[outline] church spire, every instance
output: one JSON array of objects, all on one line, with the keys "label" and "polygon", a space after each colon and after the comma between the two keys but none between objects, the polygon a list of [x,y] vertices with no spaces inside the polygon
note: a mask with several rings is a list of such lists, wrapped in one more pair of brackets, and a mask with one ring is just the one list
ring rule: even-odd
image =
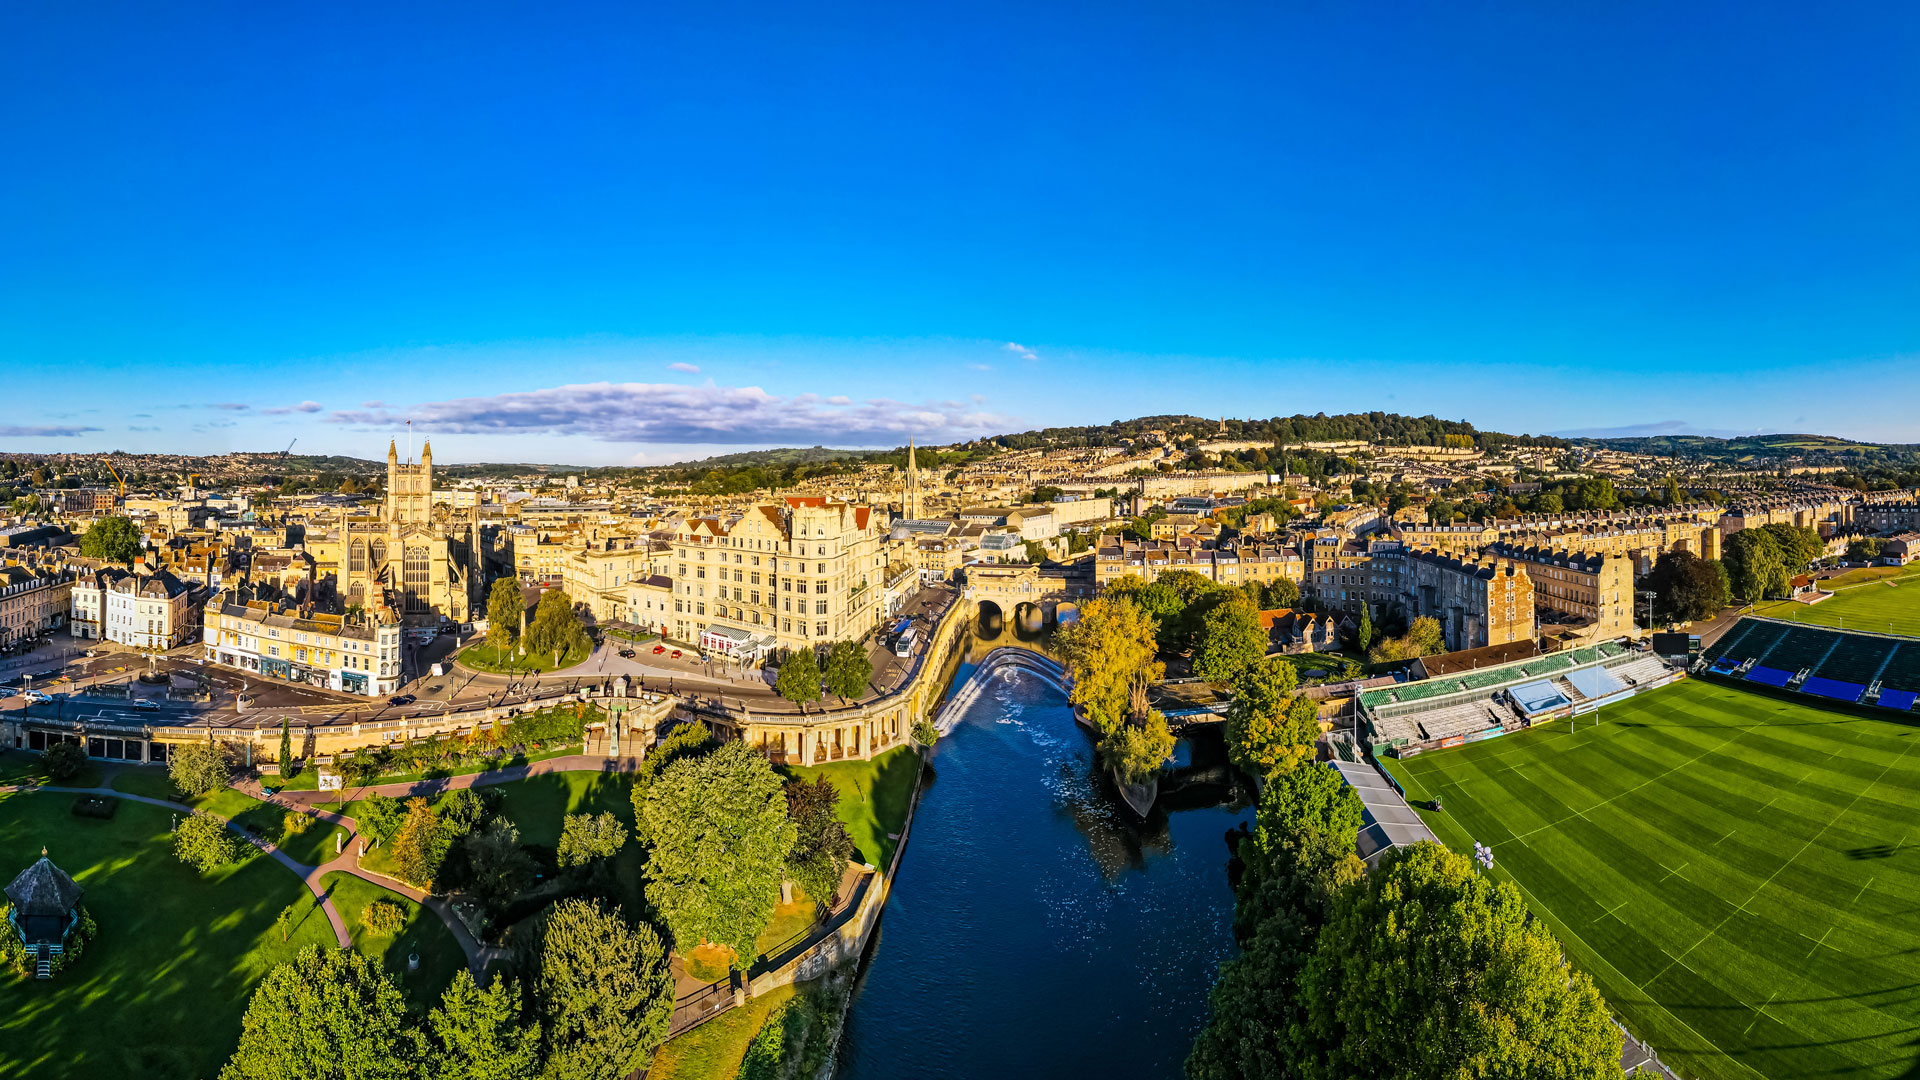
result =
[{"label": "church spire", "polygon": [[904,516],[910,520],[919,520],[921,516],[921,496],[917,473],[914,438],[910,434],[906,468],[906,477],[902,511]]}]

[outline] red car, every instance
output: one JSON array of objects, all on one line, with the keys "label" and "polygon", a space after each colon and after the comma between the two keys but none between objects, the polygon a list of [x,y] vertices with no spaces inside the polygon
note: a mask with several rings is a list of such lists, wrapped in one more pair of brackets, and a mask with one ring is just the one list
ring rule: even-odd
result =
[{"label": "red car", "polygon": [[666,646],[657,644],[652,651],[654,655],[659,655],[666,652]]},{"label": "red car", "polygon": [[681,658],[681,650],[676,649],[671,652],[671,658],[676,659]]}]

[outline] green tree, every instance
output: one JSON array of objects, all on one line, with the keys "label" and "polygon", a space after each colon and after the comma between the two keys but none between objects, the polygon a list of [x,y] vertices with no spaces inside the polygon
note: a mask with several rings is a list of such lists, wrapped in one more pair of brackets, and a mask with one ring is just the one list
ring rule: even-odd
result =
[{"label": "green tree", "polygon": [[586,865],[597,859],[608,858],[615,854],[626,841],[628,829],[611,813],[603,812],[597,815],[571,814],[565,816],[557,853],[557,862],[562,868]]},{"label": "green tree", "polygon": [[552,656],[555,666],[569,651],[586,648],[587,636],[566,592],[555,587],[542,594],[536,606],[534,616],[527,630],[526,646],[530,652]]},{"label": "green tree", "polygon": [[1670,506],[1679,504],[1682,500],[1682,494],[1677,479],[1671,474],[1666,477],[1663,488],[1663,502]]},{"label": "green tree", "polygon": [[168,757],[168,771],[175,788],[186,798],[195,798],[227,786],[232,768],[226,745],[219,743],[192,742],[172,745]]},{"label": "green tree", "polygon": [[1373,642],[1374,630],[1370,614],[1370,604],[1362,602],[1360,616],[1356,636],[1356,643],[1359,650],[1365,652]]},{"label": "green tree", "polygon": [[1310,699],[1295,696],[1298,684],[1297,667],[1285,657],[1268,658],[1245,669],[1234,684],[1234,694],[1225,716],[1224,737],[1231,758],[1237,766],[1253,776],[1265,777],[1292,770],[1301,763],[1312,760],[1314,740],[1318,737],[1317,709]]},{"label": "green tree", "polygon": [[173,847],[177,858],[204,874],[209,873],[234,861],[240,854],[240,842],[231,832],[223,819],[205,811],[197,810],[179,821],[173,832]]},{"label": "green tree", "polygon": [[390,860],[396,875],[426,891],[430,891],[446,851],[446,841],[432,807],[424,797],[415,796],[406,801],[407,814],[391,844]]},{"label": "green tree", "polygon": [[505,656],[512,649],[525,608],[525,600],[517,578],[509,576],[498,579],[491,585],[487,607],[488,626],[486,640],[498,656]]},{"label": "green tree", "polygon": [[824,687],[845,701],[861,697],[866,691],[873,672],[870,654],[859,642],[843,640],[834,644],[829,651],[824,674]]},{"label": "green tree", "polygon": [[1257,609],[1242,596],[1234,595],[1224,602],[1213,605],[1202,618],[1196,638],[1192,666],[1195,676],[1211,682],[1224,683],[1233,681],[1242,672],[1265,657],[1268,638],[1260,625]]},{"label": "green tree", "polygon": [[375,936],[390,937],[400,932],[406,923],[407,909],[393,898],[379,897],[365,906],[361,914],[362,925],[367,932]]},{"label": "green tree", "polygon": [[664,1040],[673,1007],[673,981],[666,950],[651,925],[629,926],[617,907],[610,910],[588,900],[569,898],[556,903],[540,920],[535,945],[526,955],[534,1014],[539,1020],[545,1043],[545,1077],[555,1080],[616,1080],[646,1065],[654,1049]]},{"label": "green tree", "polygon": [[1302,1076],[1310,1080],[1371,1076],[1457,1077],[1463,1053],[1472,1053],[1474,1074],[1564,1080],[1618,1078],[1622,1038],[1590,977],[1565,963],[1560,945],[1542,922],[1531,921],[1517,887],[1478,873],[1468,859],[1434,843],[1424,842],[1389,853],[1376,870],[1337,898],[1300,974],[1296,995],[1306,1015],[1294,1047]]},{"label": "green tree", "polygon": [[293,758],[289,719],[283,715],[282,721],[278,763],[281,777],[283,781],[291,775]]},{"label": "green tree", "polygon": [[406,818],[407,806],[399,800],[375,793],[359,801],[356,823],[360,826],[360,831],[377,845],[387,843],[398,833]]},{"label": "green tree", "polygon": [[798,704],[819,700],[822,692],[822,675],[813,649],[807,645],[794,650],[781,665],[776,676],[775,689],[782,698]]},{"label": "green tree", "polygon": [[77,777],[86,766],[88,759],[86,752],[78,743],[60,742],[49,746],[42,759],[42,767],[48,777],[58,783],[65,783]]},{"label": "green tree", "polygon": [[532,1080],[538,1074],[539,1028],[521,1026],[519,992],[511,979],[499,976],[482,989],[464,969],[458,972],[427,1019],[432,1051],[427,1060],[428,1074],[438,1080]]},{"label": "green tree", "polygon": [[1119,728],[1101,739],[1096,748],[1097,757],[1124,783],[1140,784],[1152,779],[1171,756],[1176,742],[1162,712],[1150,709],[1139,721],[1125,720]]},{"label": "green tree", "polygon": [[929,718],[922,717],[914,723],[910,731],[910,737],[925,750],[930,749],[936,744],[940,736],[938,730]]},{"label": "green tree", "polygon": [[112,515],[96,520],[81,538],[81,555],[131,566],[143,549],[138,531],[128,517]]},{"label": "green tree", "polygon": [[277,913],[275,923],[276,927],[282,934],[283,942],[287,941],[298,922],[298,915],[295,906],[287,906]]},{"label": "green tree", "polygon": [[425,1047],[413,1018],[408,1015],[402,991],[382,969],[380,961],[352,950],[323,950],[310,946],[269,972],[249,1001],[238,1046],[220,1074],[220,1080],[407,1080],[417,1074]]},{"label": "green tree", "polygon": [[461,846],[467,858],[470,891],[491,909],[498,910],[524,890],[537,873],[537,865],[520,844],[518,831],[513,822],[503,818],[497,818],[464,839]]},{"label": "green tree", "polygon": [[653,846],[646,867],[645,897],[664,920],[679,950],[685,952],[710,941],[733,949],[735,965],[744,970],[754,959],[753,943],[771,919],[798,830],[788,818],[784,789],[765,757],[743,742],[730,742],[703,756],[684,759],[666,767],[649,787],[642,812]]},{"label": "green tree", "polygon": [[1100,596],[1086,603],[1079,620],[1057,631],[1055,640],[1074,678],[1069,700],[1080,708],[1103,737],[1117,731],[1128,719],[1135,683],[1157,681],[1165,667],[1156,660],[1155,621],[1127,598]]},{"label": "green tree", "polygon": [[1669,618],[1679,621],[1696,621],[1710,618],[1728,605],[1730,589],[1725,569],[1719,561],[1702,559],[1686,550],[1672,550],[1660,555],[1646,582],[1648,588],[1655,593],[1659,607]]},{"label": "green tree", "polygon": [[1723,564],[1727,573],[1731,592],[1751,602],[1758,602],[1768,597],[1786,595],[1790,585],[1787,557],[1782,551],[1776,537],[1763,529],[1744,529],[1727,536],[1723,546]]},{"label": "green tree", "polygon": [[634,835],[637,843],[647,847],[652,841],[646,822],[644,810],[647,794],[653,781],[665,767],[677,761],[709,753],[719,745],[704,722],[692,721],[676,725],[642,760],[631,776],[630,799],[634,814]]},{"label": "green tree", "polygon": [[787,873],[819,906],[823,914],[837,901],[840,883],[845,869],[855,852],[854,841],[837,815],[839,792],[831,781],[822,775],[813,782],[797,779],[787,781],[785,788],[788,815],[796,829],[795,843],[787,858]]}]

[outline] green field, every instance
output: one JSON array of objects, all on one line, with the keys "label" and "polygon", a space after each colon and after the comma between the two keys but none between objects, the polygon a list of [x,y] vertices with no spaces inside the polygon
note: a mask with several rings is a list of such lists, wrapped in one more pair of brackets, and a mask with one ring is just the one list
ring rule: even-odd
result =
[{"label": "green field", "polygon": [[1858,569],[1819,583],[1821,590],[1834,592],[1833,598],[1812,606],[1790,601],[1758,605],[1753,614],[1790,621],[1862,631],[1920,636],[1920,561],[1904,567],[1878,567]]},{"label": "green field", "polygon": [[[300,880],[270,858],[256,856],[204,877],[172,856],[169,834],[173,811],[123,800],[110,821],[83,819],[70,814],[75,796],[44,793],[0,795],[0,878],[8,879],[39,857],[41,847],[86,890],[83,899],[99,926],[100,934],[75,964],[47,982],[0,971],[0,1076],[92,1080],[135,1076],[186,1080],[213,1075],[238,1041],[241,1013],[259,977],[307,944],[334,948],[332,928]],[[291,940],[283,942],[273,923],[279,910],[290,905],[300,916]]]},{"label": "green field", "polygon": [[1629,1025],[1685,1076],[1716,1080],[1752,1077],[1910,1078],[1920,1075],[1920,922],[1920,836],[1920,755],[1910,755],[1920,728],[1846,715],[1690,680],[1606,709],[1597,727],[1585,716],[1575,732],[1562,721],[1505,738],[1387,763],[1414,799],[1442,798],[1445,812],[1423,814],[1448,845],[1468,851],[1475,840],[1492,844],[1498,875],[1515,881]]},{"label": "green field", "polygon": [[559,670],[579,664],[588,659],[592,651],[591,646],[577,647],[562,655],[557,661],[552,653],[516,655],[510,650],[504,657],[491,646],[483,642],[464,649],[454,659],[459,663],[474,670],[495,673],[513,673],[522,674]]}]

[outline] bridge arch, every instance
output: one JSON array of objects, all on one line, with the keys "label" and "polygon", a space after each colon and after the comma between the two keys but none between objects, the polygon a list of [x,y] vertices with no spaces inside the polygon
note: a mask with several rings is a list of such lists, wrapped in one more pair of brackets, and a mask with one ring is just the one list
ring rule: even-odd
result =
[{"label": "bridge arch", "polygon": [[998,603],[991,600],[981,600],[978,604],[976,615],[977,624],[983,635],[989,637],[997,636],[1005,625],[1006,615]]},{"label": "bridge arch", "polygon": [[1036,635],[1045,630],[1047,620],[1045,608],[1039,603],[1031,601],[1024,601],[1016,606],[1014,614],[1016,631],[1024,635]]}]

